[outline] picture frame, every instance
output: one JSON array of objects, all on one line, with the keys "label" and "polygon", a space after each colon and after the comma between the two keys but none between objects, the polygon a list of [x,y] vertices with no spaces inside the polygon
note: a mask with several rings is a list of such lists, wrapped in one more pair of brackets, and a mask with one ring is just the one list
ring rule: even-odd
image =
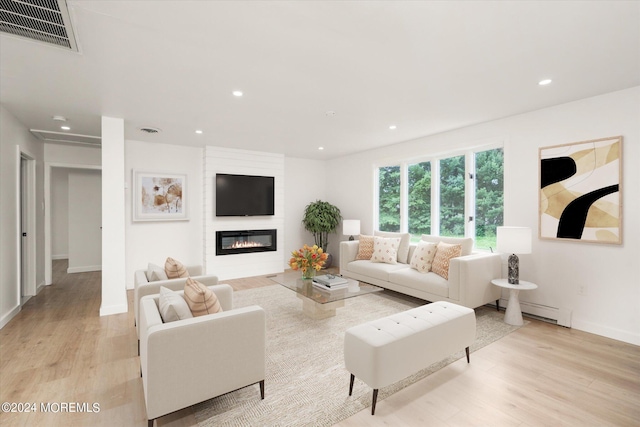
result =
[{"label": "picture frame", "polygon": [[132,192],[133,201],[132,205],[133,215],[133,221],[183,221],[189,219],[187,208],[188,199],[187,194],[187,174],[181,174],[133,170],[133,184],[134,188]]},{"label": "picture frame", "polygon": [[612,244],[622,244],[622,204],[623,200],[622,183],[622,136],[604,138],[539,148],[539,238],[543,239]]}]

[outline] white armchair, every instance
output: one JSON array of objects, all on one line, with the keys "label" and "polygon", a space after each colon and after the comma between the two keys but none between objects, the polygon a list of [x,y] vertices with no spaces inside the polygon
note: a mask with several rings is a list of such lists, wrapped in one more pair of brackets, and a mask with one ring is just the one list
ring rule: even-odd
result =
[{"label": "white armchair", "polygon": [[140,356],[145,402],[149,427],[153,426],[154,419],[212,398],[250,385],[259,384],[261,398],[264,399],[265,359],[265,311],[257,305],[233,310],[233,290],[228,284],[209,287],[216,295],[224,311],[220,313],[202,316],[162,324],[158,305],[159,295],[150,295],[142,298],[140,304]]},{"label": "white armchair", "polygon": [[[150,281],[147,276],[147,270],[137,270],[134,274],[134,316],[138,341],[140,338],[140,332],[138,327],[139,321],[139,306],[141,298],[147,295],[158,294],[161,286],[176,291],[183,290],[186,282],[186,278],[170,279],[166,280]],[[204,275],[202,266],[199,265],[185,266],[191,278],[200,282],[206,286],[213,286],[218,284],[218,277],[214,275]]]}]

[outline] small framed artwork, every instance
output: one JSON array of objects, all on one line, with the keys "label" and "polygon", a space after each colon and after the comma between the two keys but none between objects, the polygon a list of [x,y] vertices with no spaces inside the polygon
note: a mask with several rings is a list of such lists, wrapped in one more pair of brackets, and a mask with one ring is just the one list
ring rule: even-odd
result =
[{"label": "small framed artwork", "polygon": [[539,185],[539,238],[544,239],[558,239],[583,242],[622,244],[622,136],[606,138],[540,148],[539,153],[540,178]]},{"label": "small framed artwork", "polygon": [[180,174],[148,172],[133,170],[133,181],[134,185],[133,198],[133,221],[165,221],[188,220],[186,198],[186,174]]}]

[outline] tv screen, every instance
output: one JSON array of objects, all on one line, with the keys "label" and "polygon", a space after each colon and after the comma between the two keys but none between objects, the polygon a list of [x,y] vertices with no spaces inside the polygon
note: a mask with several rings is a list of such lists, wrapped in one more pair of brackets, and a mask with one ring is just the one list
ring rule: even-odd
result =
[{"label": "tv screen", "polygon": [[216,216],[249,216],[274,215],[274,177],[242,175],[222,174],[216,174]]}]

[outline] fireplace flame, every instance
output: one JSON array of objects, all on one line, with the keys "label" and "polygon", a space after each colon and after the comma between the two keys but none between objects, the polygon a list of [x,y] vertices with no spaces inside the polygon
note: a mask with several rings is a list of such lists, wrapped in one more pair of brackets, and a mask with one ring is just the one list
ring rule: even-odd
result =
[{"label": "fireplace flame", "polygon": [[231,245],[224,248],[225,249],[239,249],[244,248],[261,247],[265,246],[265,245],[259,242],[247,241],[236,241]]}]

